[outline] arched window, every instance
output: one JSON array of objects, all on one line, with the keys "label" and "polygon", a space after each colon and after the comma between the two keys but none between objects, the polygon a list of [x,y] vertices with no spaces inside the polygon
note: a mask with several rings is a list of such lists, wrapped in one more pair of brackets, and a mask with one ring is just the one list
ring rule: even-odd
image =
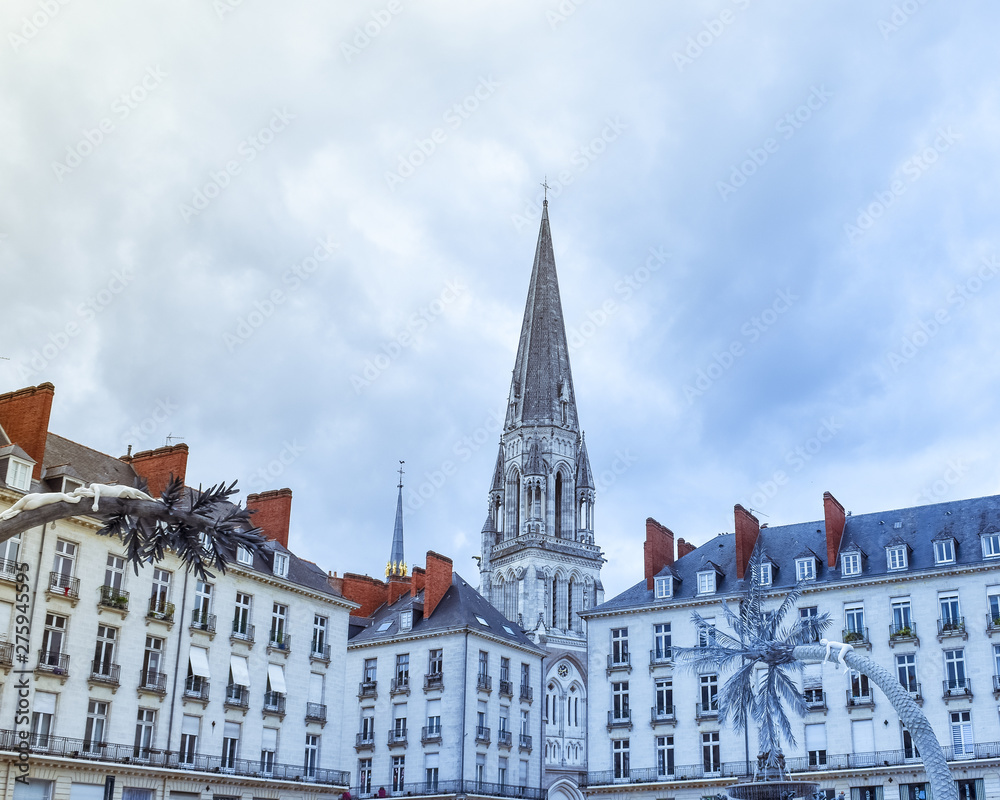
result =
[{"label": "arched window", "polygon": [[555,488],[555,537],[563,537],[563,518],[562,514],[563,508],[563,479],[561,471],[556,473]]},{"label": "arched window", "polygon": [[571,579],[568,584],[567,601],[567,629],[573,629],[573,610],[574,612],[573,604],[574,594],[576,590],[576,585],[575,581]]},{"label": "arched window", "polygon": [[557,627],[557,578],[553,577],[551,587],[551,627]]}]

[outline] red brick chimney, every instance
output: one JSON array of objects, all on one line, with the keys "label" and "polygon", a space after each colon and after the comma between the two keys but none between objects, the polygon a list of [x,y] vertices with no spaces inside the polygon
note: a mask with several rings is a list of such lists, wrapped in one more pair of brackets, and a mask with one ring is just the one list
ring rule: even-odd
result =
[{"label": "red brick chimney", "polygon": [[131,456],[123,456],[120,460],[130,464],[135,472],[147,481],[149,495],[157,498],[167,486],[173,476],[185,482],[188,453],[188,446],[182,442],[178,444],[141,452]]},{"label": "red brick chimney", "polygon": [[423,568],[418,566],[414,566],[412,572],[412,596],[415,597],[425,588],[426,574],[426,570]]},{"label": "red brick chimney", "polygon": [[735,504],[734,508],[735,518],[735,543],[737,574],[737,579],[742,581],[759,534],[760,528],[759,520],[739,504]]},{"label": "red brick chimney", "polygon": [[286,548],[288,547],[289,526],[292,501],[292,490],[287,488],[247,495],[246,507],[254,512],[251,520],[254,525],[261,528],[266,538],[276,541]]},{"label": "red brick chimney", "polygon": [[677,540],[677,560],[697,549],[695,545],[685,541],[682,537]]},{"label": "red brick chimney", "polygon": [[430,617],[452,584],[452,570],[453,564],[452,560],[433,551],[428,551],[426,558],[426,570],[424,611],[423,615],[425,619]]},{"label": "red brick chimney", "polygon": [[360,608],[351,611],[351,616],[364,617],[369,617],[380,607],[386,603],[388,588],[384,582],[366,575],[361,575],[350,573],[345,573],[342,580],[342,595],[347,599],[359,604]]},{"label": "red brick chimney", "polygon": [[646,521],[646,538],[644,544],[644,572],[648,591],[654,589],[654,578],[664,567],[673,563],[674,559],[674,536],[673,532],[649,516]]},{"label": "red brick chimney", "polygon": [[846,516],[844,508],[833,496],[829,491],[823,493],[827,551],[827,565],[836,565],[840,546],[846,522]]},{"label": "red brick chimney", "polygon": [[40,480],[43,465],[51,407],[54,396],[54,384],[46,382],[35,386],[0,395],[0,424],[12,442],[18,445],[36,462],[33,469],[33,479]]},{"label": "red brick chimney", "polygon": [[393,576],[389,578],[388,587],[387,601],[390,605],[394,603],[402,596],[410,594],[412,581],[410,576],[403,577],[401,576]]}]

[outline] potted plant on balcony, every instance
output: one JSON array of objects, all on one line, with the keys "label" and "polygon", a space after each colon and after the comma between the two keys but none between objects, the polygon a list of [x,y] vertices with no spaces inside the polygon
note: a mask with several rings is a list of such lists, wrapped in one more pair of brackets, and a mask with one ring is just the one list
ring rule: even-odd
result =
[{"label": "potted plant on balcony", "polygon": [[856,631],[848,631],[846,634],[844,639],[845,643],[850,643],[854,642],[863,641],[864,637],[862,632]]},{"label": "potted plant on balcony", "polygon": [[912,634],[911,628],[908,626],[903,626],[892,632],[892,638],[903,638],[910,637]]}]

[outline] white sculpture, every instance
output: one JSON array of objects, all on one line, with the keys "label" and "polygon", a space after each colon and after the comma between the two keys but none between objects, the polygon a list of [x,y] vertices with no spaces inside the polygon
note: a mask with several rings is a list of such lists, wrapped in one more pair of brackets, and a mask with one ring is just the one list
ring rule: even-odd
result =
[{"label": "white sculpture", "polygon": [[78,498],[89,497],[95,498],[91,510],[98,511],[99,502],[102,495],[111,498],[139,500],[155,500],[149,495],[132,487],[121,485],[108,485],[95,483],[87,487],[78,487],[72,494]]},{"label": "white sculpture", "polygon": [[6,520],[15,517],[22,511],[28,511],[59,502],[79,503],[81,498],[73,495],[59,492],[51,493],[33,493],[24,495],[8,509],[0,514],[0,520]]},{"label": "white sculpture", "polygon": [[839,651],[837,658],[845,673],[850,669],[845,660],[845,656],[848,652],[852,652],[854,649],[852,645],[840,642],[824,639],[820,639],[820,644],[826,648],[824,661],[829,659],[830,653],[832,647],[838,647]]}]

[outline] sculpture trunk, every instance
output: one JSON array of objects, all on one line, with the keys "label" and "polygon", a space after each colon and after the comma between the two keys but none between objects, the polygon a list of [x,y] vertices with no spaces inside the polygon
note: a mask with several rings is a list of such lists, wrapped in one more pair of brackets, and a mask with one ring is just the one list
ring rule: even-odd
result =
[{"label": "sculpture trunk", "polygon": [[[958,800],[958,792],[944,753],[927,718],[908,692],[893,675],[870,659],[849,650],[844,655],[843,661],[851,668],[865,675],[880,688],[899,715],[918,750],[935,800]],[[829,649],[823,645],[799,645],[794,648],[793,655],[798,661],[827,661],[838,663],[842,645],[833,644]]]}]

